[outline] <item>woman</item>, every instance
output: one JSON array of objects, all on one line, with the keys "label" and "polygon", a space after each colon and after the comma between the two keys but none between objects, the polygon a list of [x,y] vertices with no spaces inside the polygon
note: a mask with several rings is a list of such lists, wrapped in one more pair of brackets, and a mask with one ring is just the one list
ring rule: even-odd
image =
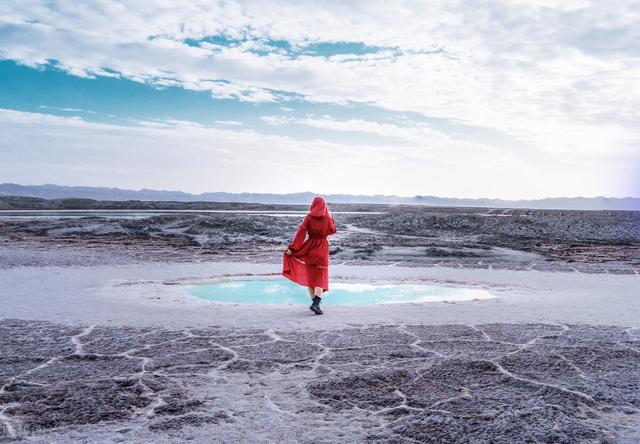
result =
[{"label": "woman", "polygon": [[309,212],[305,217],[298,230],[293,241],[288,247],[283,256],[283,268],[282,275],[299,284],[308,287],[309,294],[312,299],[312,304],[309,308],[317,315],[322,315],[320,304],[323,292],[328,291],[328,276],[329,246],[327,237],[336,233],[335,223],[327,208],[325,200],[320,196],[316,196],[313,200]]}]

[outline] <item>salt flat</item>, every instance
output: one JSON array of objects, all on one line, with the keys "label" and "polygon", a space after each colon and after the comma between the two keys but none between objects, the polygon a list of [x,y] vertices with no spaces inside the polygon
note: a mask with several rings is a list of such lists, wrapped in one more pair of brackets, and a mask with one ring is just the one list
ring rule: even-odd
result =
[{"label": "salt flat", "polygon": [[[351,214],[333,245],[331,275],[333,282],[400,283],[443,283],[489,289],[495,299],[382,305],[326,306],[324,316],[314,316],[305,306],[224,304],[198,299],[184,291],[182,284],[230,279],[279,279],[282,227],[272,232],[264,224],[241,215],[184,216],[147,220],[14,221],[0,224],[0,439],[36,442],[391,442],[635,442],[640,440],[640,305],[635,224],[615,228],[596,215],[581,239],[568,229],[538,234],[534,216],[521,224],[529,237],[507,235],[520,225],[511,219],[498,238],[480,238],[464,225],[488,216],[468,216],[460,230],[450,228],[461,220],[438,216],[448,233],[422,231],[415,217],[401,214],[396,221]],[[404,233],[385,237],[385,225]]]}]

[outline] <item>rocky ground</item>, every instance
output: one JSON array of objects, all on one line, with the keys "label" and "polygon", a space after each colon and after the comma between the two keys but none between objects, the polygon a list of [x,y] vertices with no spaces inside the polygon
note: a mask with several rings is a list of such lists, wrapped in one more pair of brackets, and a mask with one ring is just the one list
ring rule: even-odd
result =
[{"label": "rocky ground", "polygon": [[310,332],[212,328],[175,330],[125,327],[87,326],[70,327],[43,322],[3,319],[0,324],[0,436],[46,442],[95,441],[122,442],[210,441],[223,442],[489,442],[496,443],[541,442],[572,443],[633,442],[640,438],[640,365],[640,330],[582,325],[531,324],[351,326],[345,329]]},{"label": "rocky ground", "polygon": [[[505,210],[368,205],[341,205],[334,208],[338,232],[331,240],[331,255],[334,263],[477,267],[592,272],[635,273],[640,269],[640,212],[603,212],[540,210]],[[170,214],[139,218],[112,217],[50,218],[0,218],[0,246],[22,247],[44,253],[30,258],[13,256],[8,252],[0,256],[0,267],[8,267],[30,261],[40,265],[54,249],[61,265],[73,265],[73,252],[95,253],[95,263],[148,260],[155,261],[177,261],[238,260],[279,261],[283,250],[293,236],[302,216],[281,216],[213,213],[209,214]],[[340,211],[364,211],[370,214],[341,214]],[[291,210],[290,206],[269,206],[269,209]],[[255,209],[254,206],[240,207],[236,209]]]}]

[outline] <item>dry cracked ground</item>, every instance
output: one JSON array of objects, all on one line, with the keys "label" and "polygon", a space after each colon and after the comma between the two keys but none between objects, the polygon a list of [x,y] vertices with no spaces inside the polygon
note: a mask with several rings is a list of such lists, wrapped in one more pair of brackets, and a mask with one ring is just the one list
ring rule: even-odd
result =
[{"label": "dry cracked ground", "polygon": [[351,326],[344,329],[311,332],[217,328],[175,330],[103,326],[74,327],[43,322],[4,319],[0,321],[0,434],[5,442],[24,438],[34,442],[185,442],[417,442],[506,443],[527,442],[637,442],[640,438],[640,330],[617,327],[549,324],[530,324]]}]

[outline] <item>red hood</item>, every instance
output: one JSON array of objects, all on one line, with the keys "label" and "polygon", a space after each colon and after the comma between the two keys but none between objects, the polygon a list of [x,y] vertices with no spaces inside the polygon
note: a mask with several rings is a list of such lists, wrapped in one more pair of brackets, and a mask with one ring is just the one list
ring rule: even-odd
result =
[{"label": "red hood", "polygon": [[313,201],[310,208],[309,215],[316,217],[320,217],[324,216],[328,214],[328,212],[325,200],[320,196],[316,196]]}]

